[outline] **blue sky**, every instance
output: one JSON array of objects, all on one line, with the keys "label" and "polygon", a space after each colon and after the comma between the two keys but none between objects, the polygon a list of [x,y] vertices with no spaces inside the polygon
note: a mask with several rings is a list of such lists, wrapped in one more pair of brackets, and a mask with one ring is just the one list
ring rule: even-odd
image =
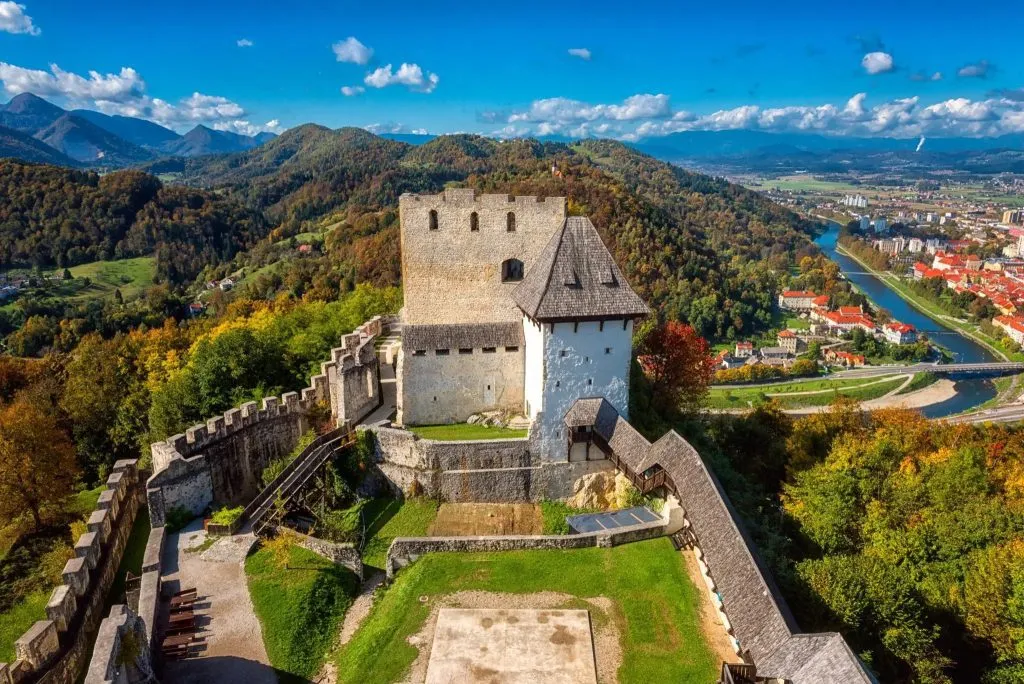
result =
[{"label": "blue sky", "polygon": [[396,131],[475,132],[496,135],[597,135],[634,139],[681,131],[731,128],[895,136],[994,135],[1024,131],[1024,52],[1015,33],[1024,25],[1024,4],[1011,2],[902,2],[832,3],[763,2],[700,3],[544,2],[435,4],[397,1],[387,3],[267,2],[73,2],[66,0],[0,0],[0,77],[6,97],[29,90],[64,105],[142,116],[183,131],[199,123],[242,132],[283,129],[306,122]]}]

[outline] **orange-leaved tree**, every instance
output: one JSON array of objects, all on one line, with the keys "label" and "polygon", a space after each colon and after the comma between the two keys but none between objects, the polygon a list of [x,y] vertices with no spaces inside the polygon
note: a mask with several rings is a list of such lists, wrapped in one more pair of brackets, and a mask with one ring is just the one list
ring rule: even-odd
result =
[{"label": "orange-leaved tree", "polygon": [[42,527],[44,511],[51,506],[62,504],[73,491],[79,472],[73,445],[54,417],[23,396],[19,396],[10,404],[0,409],[0,524],[9,523],[26,512],[30,514],[36,529]]},{"label": "orange-leaved tree", "polygon": [[713,361],[707,341],[690,326],[677,321],[668,321],[649,330],[643,337],[639,347],[638,362],[651,382],[655,398],[666,405],[683,410],[691,410],[700,406],[705,400],[713,372]]}]

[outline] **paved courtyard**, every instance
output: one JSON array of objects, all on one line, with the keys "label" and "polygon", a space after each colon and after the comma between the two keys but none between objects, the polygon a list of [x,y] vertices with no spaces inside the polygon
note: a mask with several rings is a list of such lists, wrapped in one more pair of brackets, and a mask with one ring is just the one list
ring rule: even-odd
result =
[{"label": "paved courtyard", "polygon": [[596,684],[597,678],[589,611],[554,609],[528,610],[442,608],[439,612],[426,677],[427,684],[449,684],[453,682],[476,682],[490,684]]}]

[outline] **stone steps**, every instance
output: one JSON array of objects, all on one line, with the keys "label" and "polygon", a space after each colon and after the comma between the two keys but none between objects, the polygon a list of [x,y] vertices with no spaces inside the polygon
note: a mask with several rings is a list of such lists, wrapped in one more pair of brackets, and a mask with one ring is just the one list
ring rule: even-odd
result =
[{"label": "stone steps", "polygon": [[518,416],[511,419],[508,424],[508,428],[513,429],[529,429],[531,422],[528,418],[522,416]]}]

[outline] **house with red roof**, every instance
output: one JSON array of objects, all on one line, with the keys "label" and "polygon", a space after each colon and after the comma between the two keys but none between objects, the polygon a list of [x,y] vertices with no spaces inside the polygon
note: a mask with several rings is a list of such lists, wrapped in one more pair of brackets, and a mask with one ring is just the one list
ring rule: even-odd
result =
[{"label": "house with red roof", "polygon": [[1018,316],[998,316],[993,319],[993,324],[1003,330],[1007,335],[1011,339],[1019,345],[1024,345],[1024,317]]},{"label": "house with red roof", "polygon": [[811,291],[786,290],[779,295],[778,303],[779,307],[783,309],[795,311],[810,311],[814,306],[814,300],[818,295]]},{"label": "house with red roof", "polygon": [[797,354],[800,340],[795,333],[787,329],[780,332],[777,338],[778,346],[784,349],[789,353],[795,355]]},{"label": "house with red roof", "polygon": [[886,340],[891,343],[900,345],[905,344],[911,344],[917,341],[916,329],[912,325],[895,321],[883,325],[883,334]]},{"label": "house with red roof", "polygon": [[865,356],[848,352],[829,349],[824,351],[824,358],[827,363],[846,367],[850,368],[861,367],[865,365]]},{"label": "house with red roof", "polygon": [[748,358],[753,356],[754,347],[752,342],[747,341],[745,342],[736,342],[734,355],[738,358]]}]

